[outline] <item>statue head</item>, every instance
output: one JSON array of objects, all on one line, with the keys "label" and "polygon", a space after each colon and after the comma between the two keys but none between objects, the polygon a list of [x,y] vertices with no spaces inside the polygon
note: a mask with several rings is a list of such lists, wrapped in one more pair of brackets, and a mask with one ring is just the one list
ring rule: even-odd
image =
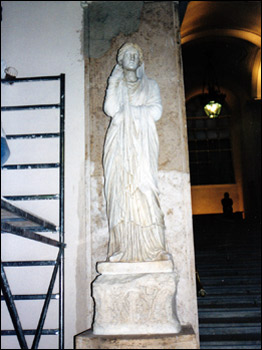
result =
[{"label": "statue head", "polygon": [[[124,68],[126,68],[125,66],[129,67],[128,62],[129,62],[131,57],[134,64],[136,64],[136,68],[137,68],[142,65],[143,61],[143,54],[141,49],[137,44],[129,43],[125,43],[119,50],[117,56],[117,61],[120,66]],[[132,68],[132,63],[130,66],[131,70]]]}]

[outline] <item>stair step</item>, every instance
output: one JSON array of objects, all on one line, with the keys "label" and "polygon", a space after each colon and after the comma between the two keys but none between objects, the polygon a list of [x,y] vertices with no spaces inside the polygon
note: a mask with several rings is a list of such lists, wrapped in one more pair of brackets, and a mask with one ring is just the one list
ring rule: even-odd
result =
[{"label": "stair step", "polygon": [[228,261],[237,262],[243,265],[244,265],[244,263],[250,264],[248,263],[255,261],[259,262],[259,257],[261,257],[261,252],[258,250],[254,251],[253,249],[250,251],[248,251],[244,248],[240,248],[244,250],[243,251],[242,253],[241,250],[237,251],[233,251],[231,247],[216,247],[215,251],[207,247],[204,251],[198,251],[200,250],[196,248],[196,259],[207,259],[209,258],[211,263],[212,262],[218,260],[218,261],[226,259]]},{"label": "stair step", "polygon": [[[233,339],[240,341],[241,341],[244,343],[249,340],[259,341],[261,337],[257,334],[256,333],[247,335],[242,333],[240,334],[229,334],[213,335],[215,334],[207,335],[200,336],[200,344],[204,344],[204,342],[214,340],[218,342],[225,341],[229,341]],[[202,348],[202,347],[203,346],[199,347]],[[261,350],[261,345],[260,348]]]},{"label": "stair step", "polygon": [[261,283],[261,277],[256,275],[254,276],[245,275],[243,276],[234,275],[232,276],[226,277],[221,279],[221,276],[211,276],[203,277],[202,276],[201,281],[204,280],[209,282],[209,281],[228,282],[242,281],[246,283],[249,283],[249,281],[253,284],[254,282],[259,283]]},{"label": "stair step", "polygon": [[227,271],[228,272],[234,271],[238,274],[245,270],[247,271],[247,275],[249,275],[249,271],[252,274],[256,273],[260,276],[261,268],[261,267],[258,262],[253,262],[248,264],[244,264],[234,263],[231,261],[227,261],[226,259],[219,261],[217,261],[213,263],[212,260],[202,261],[196,259],[196,269],[200,272],[204,274],[206,273],[208,274],[213,273],[217,271],[222,273],[220,274],[222,274]]},{"label": "stair step", "polygon": [[260,272],[261,270],[260,261],[258,261],[262,258],[259,257],[258,260],[254,260],[248,262],[244,261],[235,260],[231,259],[227,259],[226,256],[225,256],[220,259],[215,259],[210,256],[211,257],[202,258],[196,257],[196,265],[198,270],[203,269],[205,269],[209,271],[219,269],[224,269],[228,270],[232,269],[236,270],[241,269],[252,269],[257,268]]},{"label": "stair step", "polygon": [[205,322],[207,321],[205,320],[215,319],[214,323],[221,322],[221,319],[230,319],[231,322],[236,319],[239,320],[238,322],[241,322],[241,320],[253,319],[260,321],[261,316],[261,312],[260,308],[255,309],[253,308],[242,309],[242,308],[231,310],[227,308],[223,308],[217,309],[209,308],[211,309],[199,310],[199,315],[200,323],[204,321]]},{"label": "stair step", "polygon": [[207,289],[208,286],[216,286],[220,288],[222,286],[229,286],[243,288],[244,285],[245,287],[249,286],[260,286],[261,284],[260,278],[243,278],[239,277],[233,278],[235,277],[226,278],[225,276],[222,280],[220,277],[216,278],[210,277],[208,278],[201,278],[201,282],[204,287],[205,285]]},{"label": "stair step", "polygon": [[208,324],[200,324],[199,327],[201,330],[206,329],[210,327],[212,328],[211,332],[212,331],[216,332],[217,329],[222,329],[229,330],[232,328],[239,328],[243,329],[246,328],[247,330],[258,326],[261,333],[261,330],[259,326],[261,324],[258,322],[234,322],[231,318],[229,323],[228,320],[225,322],[211,322],[207,325]]},{"label": "stair step", "polygon": [[221,316],[218,318],[214,315],[210,315],[210,317],[208,318],[203,318],[199,317],[199,327],[212,327],[213,324],[216,324],[218,326],[222,324],[227,324],[229,328],[230,327],[237,324],[242,327],[242,325],[246,324],[250,325],[251,324],[255,324],[260,325],[261,321],[261,317],[260,316],[256,317],[233,317]]},{"label": "stair step", "polygon": [[228,313],[221,313],[218,315],[214,312],[213,312],[208,315],[202,315],[202,312],[199,316],[199,323],[200,327],[212,327],[211,324],[217,324],[215,325],[219,326],[222,324],[227,324],[229,328],[230,327],[237,324],[242,327],[245,324],[255,324],[259,325],[261,322],[261,318],[260,314],[254,315],[231,315]]},{"label": "stair step", "polygon": [[221,308],[225,308],[232,309],[242,307],[242,308],[253,307],[261,307],[261,302],[260,298],[256,298],[248,299],[244,297],[231,299],[220,298],[216,297],[215,299],[209,299],[208,297],[202,298],[198,298],[198,308],[204,310],[204,309],[212,307],[214,309]]},{"label": "stair step", "polygon": [[[243,342],[239,342],[239,344],[233,345],[229,343],[231,342],[225,342],[225,345],[215,345],[211,343],[213,342],[209,342],[210,344],[211,345],[206,345],[205,342],[201,344],[200,349],[251,349],[249,350],[256,349],[261,349],[261,345],[257,344],[259,345],[254,344],[246,345],[246,343],[244,340]],[[221,341],[220,343],[222,343]]]},{"label": "stair step", "polygon": [[204,341],[229,341],[233,339],[237,341],[247,341],[254,340],[259,341],[261,338],[261,329],[260,324],[255,325],[251,326],[247,326],[246,324],[242,326],[229,327],[229,325],[225,324],[221,327],[220,325],[216,327],[216,324],[210,324],[206,327],[200,327],[200,343]]},{"label": "stair step", "polygon": [[[211,247],[205,247],[202,251],[200,246],[197,250],[196,248],[196,256],[207,257],[210,255],[211,258],[217,257],[221,257],[226,252],[232,257],[238,257],[243,256],[245,257],[245,261],[248,261],[261,255],[260,248],[261,247],[248,247],[252,249],[249,250],[245,247],[235,247],[231,244],[218,244]],[[248,252],[249,254],[246,253]],[[251,252],[252,254],[249,253]]]},{"label": "stair step", "polygon": [[223,267],[219,266],[207,268],[198,266],[198,272],[200,276],[200,277],[219,276],[223,277],[224,276],[257,276],[257,277],[261,276],[261,269],[256,266],[247,268],[248,267],[233,267],[229,266]]},{"label": "stair step", "polygon": [[219,341],[221,342],[213,341],[208,341],[204,342],[201,344],[201,348],[202,348],[202,344],[207,348],[208,345],[210,349],[213,346],[243,346],[243,345],[251,347],[252,346],[260,346],[261,344],[261,342],[259,341],[248,341],[248,340],[244,342],[242,341],[238,341],[232,340],[230,341]]},{"label": "stair step", "polygon": [[231,295],[222,295],[220,299],[216,296],[210,295],[206,295],[206,296],[201,298],[201,297],[198,298],[198,302],[203,303],[207,302],[211,302],[214,304],[217,302],[224,302],[222,301],[229,302],[235,302],[240,301],[240,302],[244,301],[249,302],[261,302],[261,295],[259,292],[257,295],[253,295],[247,294],[240,297],[239,296]]},{"label": "stair step", "polygon": [[203,263],[196,260],[196,268],[199,273],[200,277],[205,274],[208,276],[216,274],[220,274],[222,275],[225,273],[236,273],[236,276],[245,274],[245,270],[247,276],[252,275],[256,275],[261,276],[261,267],[256,263],[243,266],[236,264],[228,264],[228,262],[219,262],[213,265],[213,264],[208,265],[207,263]]},{"label": "stair step", "polygon": [[226,296],[231,296],[236,295],[234,296],[243,295],[260,295],[261,291],[261,290],[260,286],[254,285],[219,285],[221,286],[215,285],[205,285],[203,282],[204,289],[206,290],[208,296],[209,295],[215,296],[216,295],[221,297]]}]

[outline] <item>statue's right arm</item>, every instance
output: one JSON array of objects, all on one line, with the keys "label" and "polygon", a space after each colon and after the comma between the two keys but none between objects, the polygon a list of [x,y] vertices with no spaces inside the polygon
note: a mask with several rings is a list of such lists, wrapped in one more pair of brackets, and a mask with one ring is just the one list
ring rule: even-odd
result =
[{"label": "statue's right arm", "polygon": [[114,117],[117,112],[120,111],[121,107],[121,98],[120,94],[121,88],[120,90],[119,85],[122,79],[123,74],[122,72],[122,68],[118,65],[116,65],[109,79],[104,106],[104,111],[108,116],[113,117]]}]

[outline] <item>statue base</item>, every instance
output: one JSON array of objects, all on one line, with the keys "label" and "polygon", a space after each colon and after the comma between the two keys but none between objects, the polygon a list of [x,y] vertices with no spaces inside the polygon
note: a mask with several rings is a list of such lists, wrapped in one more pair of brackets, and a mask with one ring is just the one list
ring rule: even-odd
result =
[{"label": "statue base", "polygon": [[179,334],[166,334],[144,335],[94,335],[92,330],[88,330],[76,336],[75,337],[75,349],[197,349],[199,348],[196,336],[191,326],[183,326]]},{"label": "statue base", "polygon": [[97,265],[97,271],[101,274],[94,280],[93,285],[92,295],[95,301],[95,308],[93,328],[93,334],[100,335],[113,335],[120,334],[125,335],[130,334],[135,335],[142,334],[147,335],[152,334],[175,334],[180,332],[181,326],[176,315],[176,294],[178,277],[173,268],[173,264],[172,260],[164,261],[136,263],[101,263]]}]

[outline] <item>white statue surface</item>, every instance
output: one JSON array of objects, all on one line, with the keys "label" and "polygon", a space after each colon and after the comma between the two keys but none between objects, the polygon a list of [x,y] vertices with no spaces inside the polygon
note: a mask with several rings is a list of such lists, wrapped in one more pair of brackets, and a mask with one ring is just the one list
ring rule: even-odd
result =
[{"label": "white statue surface", "polygon": [[108,262],[142,262],[168,260],[172,257],[166,252],[164,216],[160,206],[157,179],[159,143],[155,122],[160,119],[162,112],[162,106],[159,88],[156,82],[145,75],[142,50],[135,44],[125,43],[118,52],[117,63],[109,77],[104,106],[104,111],[111,120],[106,136],[104,147],[103,161],[105,185],[105,194],[109,227]]}]

